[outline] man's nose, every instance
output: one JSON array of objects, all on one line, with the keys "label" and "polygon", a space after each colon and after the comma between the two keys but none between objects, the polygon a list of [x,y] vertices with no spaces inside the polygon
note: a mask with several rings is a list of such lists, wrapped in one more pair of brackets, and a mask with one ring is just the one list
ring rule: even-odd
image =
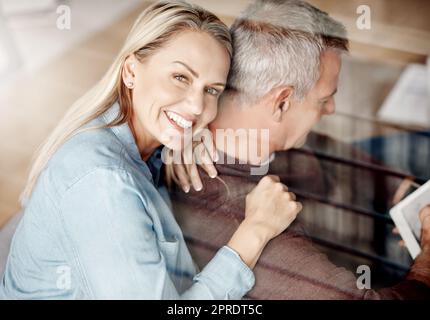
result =
[{"label": "man's nose", "polygon": [[323,109],[323,114],[326,115],[331,115],[335,113],[336,109],[336,107],[335,102],[331,102],[331,103],[326,104]]}]

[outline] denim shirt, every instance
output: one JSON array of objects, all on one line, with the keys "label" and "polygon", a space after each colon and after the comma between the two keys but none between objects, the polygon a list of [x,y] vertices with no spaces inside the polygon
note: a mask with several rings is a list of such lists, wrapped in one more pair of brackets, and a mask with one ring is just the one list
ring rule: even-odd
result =
[{"label": "denim shirt", "polygon": [[[86,131],[76,135],[64,143],[53,156],[39,178],[32,194],[26,203],[23,217],[14,235],[5,271],[0,288],[0,297],[8,299],[241,299],[254,285],[256,277],[235,251],[226,246],[219,249],[211,261],[200,272],[194,262],[187,247],[181,230],[172,212],[167,192],[160,180],[161,159],[159,150],[146,162],[142,160],[129,126],[125,124],[114,127]],[[116,102],[108,111],[88,124],[89,126],[106,124],[114,119],[120,110]]]}]

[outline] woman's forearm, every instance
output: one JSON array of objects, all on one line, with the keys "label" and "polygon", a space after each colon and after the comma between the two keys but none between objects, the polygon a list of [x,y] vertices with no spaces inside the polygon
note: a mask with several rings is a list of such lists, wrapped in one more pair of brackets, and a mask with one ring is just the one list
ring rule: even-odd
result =
[{"label": "woman's forearm", "polygon": [[239,226],[228,243],[227,246],[236,251],[247,266],[252,269],[254,268],[264,248],[267,244],[269,240],[265,232],[255,224],[249,224],[245,219]]}]

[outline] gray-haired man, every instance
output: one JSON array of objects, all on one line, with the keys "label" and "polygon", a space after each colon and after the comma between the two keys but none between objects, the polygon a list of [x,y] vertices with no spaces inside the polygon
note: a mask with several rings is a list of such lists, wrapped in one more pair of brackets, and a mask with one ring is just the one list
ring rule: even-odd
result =
[{"label": "gray-haired man", "polygon": [[[259,129],[268,129],[270,134],[267,142],[256,137],[256,144],[268,143],[269,154],[303,145],[311,129],[324,116],[334,113],[335,105],[333,97],[337,91],[338,77],[341,66],[341,53],[347,51],[348,44],[344,27],[316,8],[302,1],[284,0],[255,1],[235,22],[231,29],[235,51],[227,89],[220,101],[218,117],[209,127],[213,133],[220,129]],[[421,215],[423,223],[422,254],[417,259],[404,281],[393,287],[378,291],[358,288],[354,274],[333,264],[306,239],[298,228],[290,228],[267,245],[255,269],[256,285],[247,298],[268,299],[356,299],[429,298],[430,270],[430,209],[425,209]],[[250,175],[250,171],[259,159],[250,157],[248,153],[243,152],[235,139],[226,139],[226,143],[217,143],[217,148],[223,156],[249,163],[216,165],[219,179],[210,179],[202,174],[204,190],[187,194],[178,191],[173,194],[177,217],[195,260],[201,267],[208,262],[218,248],[225,244],[243,218],[246,194],[253,188],[260,177]],[[309,189],[318,188],[320,175],[308,171],[303,163],[310,160],[299,156],[289,160],[298,181],[283,179],[287,185],[300,184]],[[203,187],[196,174],[188,167],[192,183],[197,190]],[[181,168],[177,173],[182,185],[187,192],[190,188]]]}]

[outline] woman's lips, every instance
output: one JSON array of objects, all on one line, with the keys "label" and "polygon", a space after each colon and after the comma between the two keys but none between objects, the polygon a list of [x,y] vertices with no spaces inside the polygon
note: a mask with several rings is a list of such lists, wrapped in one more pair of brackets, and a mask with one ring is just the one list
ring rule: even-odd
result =
[{"label": "woman's lips", "polygon": [[183,116],[175,112],[166,110],[168,111],[164,111],[169,121],[177,128],[183,130],[191,129],[193,125],[193,121],[187,119]]}]

